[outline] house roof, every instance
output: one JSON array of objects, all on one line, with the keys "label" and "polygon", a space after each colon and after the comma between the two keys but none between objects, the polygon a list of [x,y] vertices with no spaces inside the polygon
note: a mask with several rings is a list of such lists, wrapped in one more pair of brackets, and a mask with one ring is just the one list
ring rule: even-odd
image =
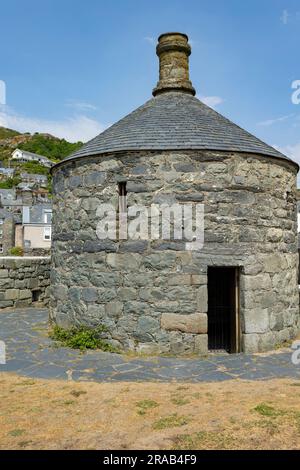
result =
[{"label": "house roof", "polygon": [[21,149],[20,150],[19,148],[14,150],[13,154],[17,151],[19,151],[26,155],[34,157],[40,158],[51,163],[52,163],[52,161],[46,157],[42,155],[34,153]]},{"label": "house roof", "polygon": [[13,189],[0,189],[0,197],[4,197],[3,198],[12,200],[16,198],[16,191],[13,187]]},{"label": "house roof", "polygon": [[0,219],[12,219],[13,217],[12,213],[9,212],[5,210],[0,208]]},{"label": "house roof", "polygon": [[63,161],[93,155],[100,155],[104,153],[111,152],[137,150],[204,150],[233,151],[259,154],[292,161],[287,157],[274,148],[270,146],[232,122],[190,94],[176,91],[170,91],[158,95],[148,101],[143,105],[110,127],[86,144]]},{"label": "house roof", "polygon": [[[44,212],[47,211],[52,210],[52,204],[48,203],[50,204],[35,204],[31,206],[28,206],[29,212],[29,222],[27,223],[34,224],[45,224],[44,217]],[[46,225],[50,225],[48,224],[46,224]]]},{"label": "house roof", "polygon": [[36,180],[38,180],[42,179],[47,180],[47,176],[42,174],[26,173],[25,172],[20,174],[21,178],[28,178]]}]

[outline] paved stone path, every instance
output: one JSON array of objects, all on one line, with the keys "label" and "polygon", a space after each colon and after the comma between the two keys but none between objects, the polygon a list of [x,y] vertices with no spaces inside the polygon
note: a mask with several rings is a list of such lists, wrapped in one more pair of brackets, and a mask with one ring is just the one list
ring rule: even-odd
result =
[{"label": "paved stone path", "polygon": [[24,376],[51,379],[66,379],[96,381],[158,381],[165,382],[174,381],[197,382],[221,381],[236,378],[254,380],[276,378],[287,378],[300,379],[300,365],[296,366],[291,363],[291,351],[276,352],[266,355],[251,355],[245,354],[229,355],[211,354],[205,359],[198,358],[188,359],[167,357],[139,358],[129,358],[125,356],[97,351],[91,351],[84,353],[67,348],[57,348],[47,336],[47,310],[29,308],[0,313],[0,340],[4,341],[6,345],[7,360],[5,365],[0,365],[0,372],[7,371],[17,373]]}]

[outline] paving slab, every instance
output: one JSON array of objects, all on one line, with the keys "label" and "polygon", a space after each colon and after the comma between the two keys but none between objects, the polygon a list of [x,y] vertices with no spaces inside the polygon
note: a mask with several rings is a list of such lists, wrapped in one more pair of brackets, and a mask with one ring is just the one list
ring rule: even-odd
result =
[{"label": "paving slab", "polygon": [[97,382],[128,381],[143,382],[147,381],[158,382],[216,382],[235,379],[252,380],[267,380],[273,378],[291,378],[300,382],[300,365],[293,365],[291,360],[292,350],[275,351],[267,354],[210,354],[204,358],[150,357],[130,356],[100,351],[89,351],[85,353],[65,347],[59,347],[47,336],[48,322],[48,309],[24,308],[7,311],[1,311],[0,316],[0,340],[5,341],[7,357],[6,364],[0,365],[0,372],[14,372],[27,377],[49,379],[97,381]]}]

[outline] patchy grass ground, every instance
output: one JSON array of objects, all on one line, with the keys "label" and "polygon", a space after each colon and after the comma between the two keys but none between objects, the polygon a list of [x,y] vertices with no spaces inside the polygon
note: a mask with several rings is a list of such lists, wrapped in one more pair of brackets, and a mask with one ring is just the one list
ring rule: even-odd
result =
[{"label": "patchy grass ground", "polygon": [[35,380],[6,373],[0,373],[0,449],[300,449],[300,382],[289,380],[251,381],[234,380],[218,383],[188,384],[168,383],[102,383]]}]

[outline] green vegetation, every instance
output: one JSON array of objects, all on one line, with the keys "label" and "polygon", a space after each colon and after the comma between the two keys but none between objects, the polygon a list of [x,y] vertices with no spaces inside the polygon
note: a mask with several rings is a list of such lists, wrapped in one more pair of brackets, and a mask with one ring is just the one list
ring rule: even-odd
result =
[{"label": "green vegetation", "polygon": [[39,163],[34,161],[24,163],[15,161],[10,161],[11,155],[14,150],[18,148],[34,153],[45,156],[55,163],[65,158],[72,153],[80,148],[84,144],[81,142],[70,143],[64,139],[60,139],[49,134],[44,134],[36,133],[32,135],[29,133],[22,134],[16,131],[9,129],[0,126],[0,166],[8,166],[8,161],[15,168],[16,172],[14,178],[1,178],[0,185],[0,189],[10,189],[15,187],[21,182],[20,173],[24,172],[36,174],[48,175],[48,188],[50,195],[52,191],[52,180],[49,169]]},{"label": "green vegetation", "polygon": [[191,434],[179,435],[175,440],[174,450],[184,450],[207,449],[231,449],[234,447],[235,439],[229,435],[220,432],[208,431],[202,431],[195,433]]},{"label": "green vegetation", "polygon": [[284,412],[280,410],[277,410],[273,407],[267,404],[263,403],[262,403],[258,405],[253,409],[262,416],[275,417],[284,414]]},{"label": "green vegetation", "polygon": [[138,414],[143,415],[145,414],[147,410],[158,407],[160,405],[155,401],[150,399],[146,399],[138,402],[136,404],[139,409],[138,410]]},{"label": "green vegetation", "polygon": [[45,156],[55,162],[63,159],[73,152],[79,149],[83,145],[82,142],[70,143],[64,139],[60,139],[50,136],[43,134],[36,133],[29,139],[26,142],[19,144],[18,148],[34,153]]},{"label": "green vegetation", "polygon": [[34,385],[37,383],[34,380],[30,379],[24,381],[23,382],[17,383],[16,382],[15,386],[29,386]]},{"label": "green vegetation", "polygon": [[80,390],[73,390],[69,393],[73,396],[77,398],[82,395],[87,393],[86,391]]},{"label": "green vegetation", "polygon": [[183,397],[175,396],[171,398],[171,402],[176,405],[178,406],[182,406],[187,404],[190,403],[190,400]]},{"label": "green vegetation", "polygon": [[[289,419],[291,423],[295,423],[294,424],[300,432],[300,412],[297,410],[289,409],[291,410],[277,409],[265,403],[261,403],[254,408],[254,411],[258,412],[262,416],[272,419],[276,421],[275,417],[276,418],[281,417],[285,417]],[[271,424],[266,421],[261,423],[262,426],[269,427],[273,425],[275,431],[276,431],[275,427],[276,423]]]},{"label": "green vegetation", "polygon": [[90,328],[83,326],[77,328],[65,329],[56,325],[55,325],[53,329],[49,334],[50,338],[60,343],[61,345],[75,349],[85,350],[88,349],[100,349],[104,351],[113,352],[119,352],[118,350],[106,341],[100,338],[101,334],[107,331],[107,328],[103,325],[99,327],[95,328]]},{"label": "green vegetation", "polygon": [[8,434],[13,437],[17,437],[25,433],[26,431],[23,429],[15,429],[11,431]]},{"label": "green vegetation", "polygon": [[14,130],[2,127],[0,127],[0,140],[6,139],[14,137],[18,135],[20,135],[20,133]]},{"label": "green vegetation", "polygon": [[175,413],[171,415],[161,418],[153,424],[153,429],[158,430],[166,429],[167,428],[178,427],[183,426],[189,423],[190,419],[184,416],[180,416]]},{"label": "green vegetation", "polygon": [[21,172],[25,172],[33,174],[36,174],[49,175],[49,169],[38,162],[34,161],[28,162],[24,162],[22,163],[11,161],[11,166],[17,167],[17,171],[21,173]]},{"label": "green vegetation", "polygon": [[24,255],[24,251],[22,247],[18,246],[14,246],[16,247],[13,247],[9,250],[10,254],[10,255],[15,256],[22,256]]},{"label": "green vegetation", "polygon": [[20,441],[18,444],[18,445],[20,448],[24,448],[30,445],[30,443],[31,445],[33,441],[31,440],[26,440],[24,441]]},{"label": "green vegetation", "polygon": [[18,185],[21,181],[21,178],[17,176],[14,176],[16,177],[5,179],[7,180],[0,181],[0,189],[11,189]]}]

